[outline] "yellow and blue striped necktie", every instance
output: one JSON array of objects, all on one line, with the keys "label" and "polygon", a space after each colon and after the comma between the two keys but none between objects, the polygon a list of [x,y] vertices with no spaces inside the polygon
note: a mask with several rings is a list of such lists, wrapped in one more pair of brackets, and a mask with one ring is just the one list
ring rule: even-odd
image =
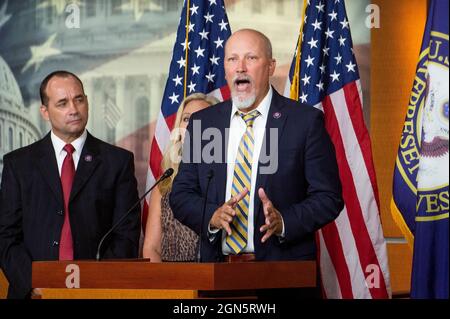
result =
[{"label": "yellow and blue striped necktie", "polygon": [[251,172],[253,160],[254,138],[253,126],[255,119],[261,114],[256,109],[246,114],[239,112],[239,114],[245,122],[247,127],[245,132],[241,139],[238,150],[235,163],[231,194],[233,196],[237,195],[246,187],[249,191],[247,194],[236,206],[236,215],[230,225],[232,231],[231,235],[226,237],[226,245],[236,254],[240,253],[247,245],[248,231],[248,216],[250,199],[251,185]]}]

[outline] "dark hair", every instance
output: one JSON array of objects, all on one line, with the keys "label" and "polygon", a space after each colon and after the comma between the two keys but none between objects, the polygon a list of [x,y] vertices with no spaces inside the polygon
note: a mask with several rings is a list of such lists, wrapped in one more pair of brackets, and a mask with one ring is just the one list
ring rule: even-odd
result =
[{"label": "dark hair", "polygon": [[80,84],[84,95],[84,87],[82,82],[79,78],[79,77],[72,73],[68,71],[63,70],[59,70],[51,73],[45,77],[40,86],[40,97],[42,105],[48,106],[49,99],[46,93],[47,86],[49,81],[54,77],[60,77],[64,78],[71,77],[75,78]]}]

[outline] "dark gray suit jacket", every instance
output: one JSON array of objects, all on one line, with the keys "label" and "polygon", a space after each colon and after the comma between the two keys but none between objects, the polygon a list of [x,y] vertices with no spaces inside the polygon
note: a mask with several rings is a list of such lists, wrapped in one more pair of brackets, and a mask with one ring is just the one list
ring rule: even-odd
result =
[{"label": "dark gray suit jacket", "polygon": [[[0,265],[10,284],[8,298],[24,298],[31,292],[31,261],[58,260],[60,236],[64,219],[64,207],[62,189],[50,133],[41,140],[31,145],[12,152],[4,156],[4,165],[0,193]],[[71,193],[69,207],[75,259],[94,259],[99,241],[108,230],[138,199],[136,179],[134,173],[134,163],[133,154],[125,150],[100,141],[88,133],[78,165]],[[139,204],[135,210],[112,235],[104,245],[103,256],[107,258],[137,258],[138,252],[140,229],[140,209]]]},{"label": "dark gray suit jacket", "polygon": [[[285,239],[282,243],[276,236],[272,236],[265,244],[261,243],[262,234],[259,230],[265,221],[262,205],[258,195],[254,196],[254,242],[256,260],[302,260],[315,258],[315,231],[335,219],[343,208],[340,181],[334,148],[324,125],[323,113],[319,110],[283,97],[274,90],[266,126],[266,130],[260,157],[256,186],[254,192],[262,186],[268,197],[283,216],[285,228]],[[182,162],[173,184],[170,201],[175,217],[198,233],[202,230],[203,235],[201,250],[202,261],[220,261],[224,258],[221,249],[221,236],[216,236],[216,240],[212,242],[206,237],[209,222],[215,210],[224,203],[227,171],[226,154],[228,142],[225,129],[229,127],[232,105],[229,100],[196,113],[192,115],[186,136]],[[212,163],[206,163],[199,155],[211,145],[210,139],[200,139],[201,135],[196,133],[192,122],[197,120],[201,120],[201,133],[210,128],[218,128],[222,136],[221,147],[213,150],[219,160]],[[278,169],[270,174],[263,174],[262,169],[268,165],[262,162],[262,155],[270,153],[273,138],[278,140],[278,149],[272,154],[278,158]],[[210,171],[214,174],[209,189],[204,221],[202,225],[202,210],[206,193],[207,177]]]}]

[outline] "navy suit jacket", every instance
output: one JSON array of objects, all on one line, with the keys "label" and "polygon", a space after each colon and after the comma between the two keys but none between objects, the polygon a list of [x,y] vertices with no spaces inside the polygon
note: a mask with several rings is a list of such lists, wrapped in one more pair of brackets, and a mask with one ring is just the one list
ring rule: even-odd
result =
[{"label": "navy suit jacket", "polygon": [[[285,238],[281,242],[277,236],[272,236],[265,243],[261,243],[262,234],[259,229],[264,223],[264,215],[261,200],[256,192],[254,199],[254,247],[257,260],[298,260],[315,259],[315,231],[335,219],[343,208],[343,202],[340,182],[334,148],[324,125],[323,113],[315,108],[301,104],[281,96],[274,90],[268,115],[256,182],[255,193],[261,186],[273,204],[280,212],[283,218],[285,227]],[[170,204],[176,218],[202,236],[201,255],[202,261],[210,262],[223,260],[221,245],[222,236],[217,236],[212,243],[207,236],[209,222],[214,212],[225,202],[227,169],[226,156],[228,141],[224,133],[229,126],[232,106],[231,101],[226,101],[196,113],[192,115],[186,135],[182,161],[174,181],[170,197]],[[219,148],[212,149],[211,138],[207,133],[201,141],[200,133],[209,128],[217,128],[223,137],[215,137],[221,141]],[[270,154],[278,159],[277,171],[264,175],[262,170],[269,165],[263,163],[263,154]],[[202,214],[209,171],[213,173],[208,193],[204,220]],[[212,163],[206,163],[200,156],[202,152],[214,155],[217,159]],[[278,148],[270,152],[274,139],[278,140]],[[197,125],[201,119],[201,130]]]},{"label": "navy suit jacket", "polygon": [[[62,189],[55,154],[49,133],[45,138],[31,145],[12,152],[4,156],[4,164],[0,195],[0,265],[10,284],[8,298],[26,298],[31,289],[31,261],[59,260],[59,242],[64,219],[64,206]],[[100,239],[117,220],[138,200],[137,183],[134,173],[134,161],[132,153],[98,140],[88,133],[78,164],[69,202],[70,219],[74,249],[74,259],[95,259],[97,247]],[[140,205],[117,229],[105,243],[102,250],[104,258],[136,258],[138,253],[140,230]]]}]

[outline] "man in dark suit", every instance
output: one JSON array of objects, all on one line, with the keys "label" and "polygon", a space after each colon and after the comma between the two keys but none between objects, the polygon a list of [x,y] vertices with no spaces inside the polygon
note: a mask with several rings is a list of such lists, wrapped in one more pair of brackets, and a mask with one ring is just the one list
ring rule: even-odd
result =
[{"label": "man in dark suit", "polygon": [[[40,109],[42,117],[51,123],[51,132],[38,142],[5,155],[0,194],[0,265],[10,283],[8,298],[26,298],[37,291],[31,291],[31,265],[33,261],[54,260],[94,259],[100,239],[125,212],[138,200],[137,189],[137,182],[134,175],[134,161],[132,153],[101,141],[89,134],[85,128],[88,120],[88,102],[81,80],[75,75],[65,71],[58,71],[50,74],[43,80],[40,90],[42,104]],[[111,235],[103,247],[102,254],[105,258],[137,258],[140,227],[139,205]]]},{"label": "man in dark suit", "polygon": [[[258,31],[246,29],[235,32],[226,42],[224,63],[227,82],[233,99],[192,114],[186,135],[182,161],[171,192],[170,201],[175,217],[198,233],[202,234],[201,261],[290,260],[315,260],[315,231],[335,219],[343,208],[340,182],[334,149],[324,126],[323,112],[280,96],[269,84],[269,77],[273,75],[275,66],[269,39]],[[209,178],[212,183],[207,192]],[[206,199],[206,204],[203,217],[203,207]]]}]

